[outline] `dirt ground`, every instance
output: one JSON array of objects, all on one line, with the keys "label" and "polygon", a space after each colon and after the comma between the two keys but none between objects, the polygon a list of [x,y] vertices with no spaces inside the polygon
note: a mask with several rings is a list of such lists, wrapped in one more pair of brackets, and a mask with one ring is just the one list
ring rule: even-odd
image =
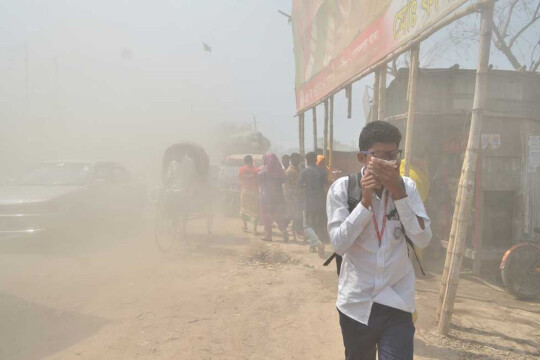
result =
[{"label": "dirt ground", "polygon": [[[148,226],[128,234],[117,229],[107,236],[95,235],[85,240],[74,240],[46,250],[36,250],[30,242],[0,242],[0,359],[12,360],[55,359],[302,359],[343,359],[343,349],[335,304],[337,279],[333,268],[323,268],[318,254],[309,254],[305,245],[282,243],[277,236],[273,244],[263,243],[251,234],[242,233],[237,219],[218,218],[215,225],[215,234],[209,238],[202,233],[203,225],[193,224],[189,243],[178,246],[165,255],[158,251]],[[417,280],[417,303],[419,318],[416,324],[415,357],[421,359],[531,359],[540,357],[540,302],[519,301],[465,272],[460,283],[450,336],[442,338],[433,331],[440,277],[432,270],[427,278]]]}]

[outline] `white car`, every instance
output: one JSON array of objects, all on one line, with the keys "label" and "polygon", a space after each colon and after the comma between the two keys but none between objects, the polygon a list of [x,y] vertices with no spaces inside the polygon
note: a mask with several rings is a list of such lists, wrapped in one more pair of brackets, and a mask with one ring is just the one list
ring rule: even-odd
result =
[{"label": "white car", "polygon": [[0,186],[0,237],[41,234],[49,231],[67,229],[71,227],[77,229],[80,225],[94,223],[98,220],[112,220],[141,213],[145,202],[145,193],[143,188],[135,182],[129,172],[119,163],[108,161],[93,162],[79,161],[61,161],[40,163],[30,168],[4,186]]}]

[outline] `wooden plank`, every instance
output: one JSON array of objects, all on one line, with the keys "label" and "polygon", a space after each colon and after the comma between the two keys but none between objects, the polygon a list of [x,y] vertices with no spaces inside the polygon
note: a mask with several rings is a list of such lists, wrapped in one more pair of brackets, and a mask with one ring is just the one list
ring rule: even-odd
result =
[{"label": "wooden plank", "polygon": [[[484,205],[484,191],[481,185],[481,175],[482,177],[481,168],[481,163],[480,159],[477,160],[476,177],[475,207],[475,227],[474,247],[476,252],[483,252],[483,227]],[[478,276],[481,274],[482,262],[483,258],[479,257],[473,260],[473,274]]]},{"label": "wooden plank", "polygon": [[312,120],[313,126],[312,124],[313,130],[313,151],[316,152],[318,146],[317,141],[317,116],[316,109],[315,105],[312,109]]},{"label": "wooden plank", "polygon": [[379,69],[379,90],[378,95],[379,99],[378,104],[378,119],[384,122],[385,118],[386,96],[386,92],[387,70],[387,63],[384,63]]},{"label": "wooden plank", "polygon": [[299,149],[300,155],[304,156],[305,154],[304,134],[304,113],[301,113],[299,116]]},{"label": "wooden plank", "polygon": [[370,121],[376,121],[378,118],[378,111],[379,105],[378,107],[379,99],[379,70],[376,70],[374,73],[373,97],[371,108],[371,117]]},{"label": "wooden plank", "polygon": [[344,89],[346,89],[347,107],[347,118],[350,119],[352,118],[352,85],[350,84]]},{"label": "wooden plank", "polygon": [[411,161],[411,152],[413,140],[414,128],[414,124],[416,113],[416,90],[418,78],[419,66],[419,44],[411,49],[411,63],[409,73],[408,100],[408,112],[405,137],[404,164],[404,176],[409,176]]},{"label": "wooden plank", "polygon": [[334,98],[332,95],[329,99],[329,140],[328,163],[329,172],[328,176],[331,182],[333,177],[333,175],[332,177],[333,167],[333,151],[334,135],[333,131],[334,107]]},{"label": "wooden plank", "polygon": [[324,102],[324,119],[323,140],[323,155],[327,160],[328,158],[328,119],[329,113],[328,104],[328,100],[327,98]]}]

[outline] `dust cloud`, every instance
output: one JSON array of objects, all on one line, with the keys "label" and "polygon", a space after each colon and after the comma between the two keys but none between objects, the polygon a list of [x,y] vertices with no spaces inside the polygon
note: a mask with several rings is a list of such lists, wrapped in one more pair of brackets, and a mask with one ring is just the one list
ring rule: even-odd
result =
[{"label": "dust cloud", "polygon": [[[247,153],[254,155],[255,165],[261,166],[265,151],[281,155],[299,152],[294,83],[294,62],[291,26],[284,16],[291,12],[291,0],[202,0],[111,0],[107,1],[21,0],[0,2],[0,320],[0,360],[145,359],[342,359],[343,345],[335,304],[338,281],[334,268],[321,265],[333,253],[329,245],[310,248],[302,229],[279,231],[275,226],[264,235],[261,224],[245,226],[240,217],[240,168]],[[412,158],[420,196],[432,194],[425,200],[434,236],[422,260],[429,276],[417,278],[416,354],[419,359],[502,358],[515,359],[538,357],[539,301],[519,301],[504,290],[498,267],[501,257],[491,259],[481,278],[467,268],[461,279],[451,337],[442,339],[432,333],[447,239],[470,121],[476,72],[451,65],[460,60],[448,54],[437,59],[441,69],[423,69]],[[495,54],[493,108],[484,144],[495,155],[484,164],[485,212],[473,232],[493,239],[498,251],[509,248],[519,228],[529,233],[540,223],[538,173],[525,173],[524,154],[527,136],[538,135],[538,81],[527,92],[528,80],[496,69],[501,57]],[[347,100],[343,91],[335,95],[334,151],[335,178],[357,172],[361,166],[357,159],[358,136],[370,112],[373,78],[372,74],[352,85],[352,117],[347,118]],[[409,58],[401,56],[387,82],[386,116],[405,133]],[[318,106],[318,149],[313,149],[311,111],[305,117],[305,151],[322,150],[323,112]],[[523,120],[519,126],[503,122],[511,113]],[[521,188],[495,181],[502,174]],[[478,244],[478,238],[470,237],[467,248]],[[471,69],[476,63],[467,57],[463,62]],[[273,241],[263,242],[262,236],[273,235]],[[425,53],[439,58],[440,51]]]},{"label": "dust cloud", "polygon": [[[278,110],[269,108],[262,100],[266,86],[274,93],[278,83],[268,70],[253,72],[262,65],[277,68],[273,59],[265,60],[267,50],[286,52],[291,59],[289,28],[278,19],[267,20],[277,31],[276,36],[262,44],[258,39],[268,36],[266,30],[258,26],[249,38],[245,34],[243,28],[254,25],[261,14],[276,10],[271,6],[258,7],[253,4],[202,2],[198,4],[185,1],[176,3],[162,2],[151,6],[137,1],[118,1],[76,4],[60,0],[47,2],[29,1],[3,4],[0,69],[2,75],[0,141],[1,178],[12,176],[23,168],[41,161],[72,160],[119,160],[140,177],[151,182],[157,181],[154,175],[159,173],[160,158],[165,148],[176,141],[190,140],[209,148],[220,136],[218,128],[221,123],[237,123],[253,130],[253,116],[258,118],[260,131],[269,132],[272,128],[276,146],[292,146],[295,136],[288,135],[290,129],[276,130],[291,121],[294,112],[292,87],[275,98],[287,105]],[[279,69],[286,69],[279,77],[290,85],[292,66],[279,64]],[[202,41],[211,43],[211,52],[205,51]]]}]

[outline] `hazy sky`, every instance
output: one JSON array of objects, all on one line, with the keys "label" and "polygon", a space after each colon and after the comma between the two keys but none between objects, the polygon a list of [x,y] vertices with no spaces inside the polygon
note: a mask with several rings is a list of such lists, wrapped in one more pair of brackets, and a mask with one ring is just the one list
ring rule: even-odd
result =
[{"label": "hazy sky", "polygon": [[[167,144],[186,138],[199,139],[217,123],[230,121],[248,123],[256,116],[259,129],[273,141],[275,151],[297,146],[297,123],[295,119],[294,66],[291,26],[287,24],[287,19],[277,13],[278,8],[290,13],[291,0],[196,0],[190,1],[144,0],[0,0],[0,139],[2,143],[1,163],[17,157],[22,161],[41,160],[45,158],[106,157],[126,159],[135,154],[152,162]],[[347,144],[354,143],[363,124],[362,94],[370,78],[355,85],[353,119],[345,119],[345,102],[342,94],[336,97],[335,134],[337,140]],[[447,66],[459,61],[451,54],[441,59],[440,66]],[[307,120],[306,145],[311,146],[311,126]],[[462,65],[475,66],[475,57],[461,60]],[[203,51],[202,40],[212,47],[212,53]]]},{"label": "hazy sky", "polygon": [[[123,149],[113,155],[123,157],[121,153],[155,139],[156,146],[161,148],[174,141],[199,135],[219,122],[232,121],[250,123],[256,114],[260,129],[277,144],[294,145],[296,127],[293,117],[295,110],[293,87],[294,77],[291,28],[276,9],[290,10],[290,1],[156,1],[109,0],[105,1],[69,1],[65,0],[31,1],[2,1],[0,8],[0,71],[2,78],[0,111],[4,148],[11,142],[50,146],[50,141],[64,143],[64,135],[73,139],[52,155],[67,158],[92,155],[92,150],[115,140]],[[203,52],[202,40],[212,45],[212,53]],[[25,151],[39,151],[35,146],[28,146]],[[107,155],[97,150],[100,157]]]}]

